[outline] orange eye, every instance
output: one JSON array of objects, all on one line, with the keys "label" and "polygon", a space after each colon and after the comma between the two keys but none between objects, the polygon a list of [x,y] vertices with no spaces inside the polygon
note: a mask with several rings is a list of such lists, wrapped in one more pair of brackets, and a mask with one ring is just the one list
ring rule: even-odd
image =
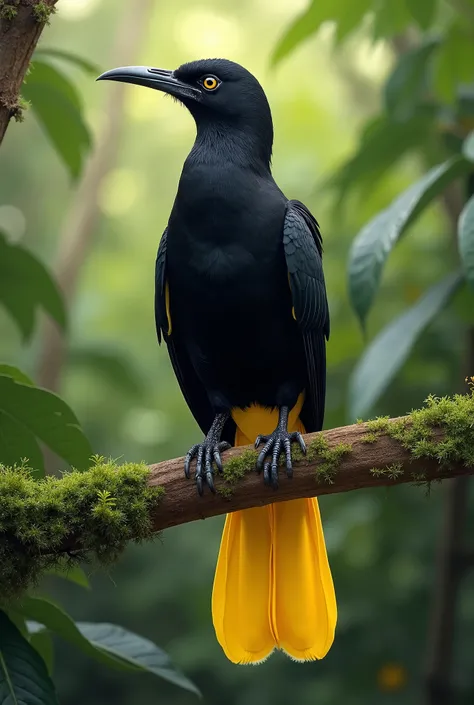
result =
[{"label": "orange eye", "polygon": [[217,78],[213,76],[209,75],[210,76],[205,76],[202,80],[202,84],[205,89],[209,91],[213,91],[217,88],[219,84]]}]

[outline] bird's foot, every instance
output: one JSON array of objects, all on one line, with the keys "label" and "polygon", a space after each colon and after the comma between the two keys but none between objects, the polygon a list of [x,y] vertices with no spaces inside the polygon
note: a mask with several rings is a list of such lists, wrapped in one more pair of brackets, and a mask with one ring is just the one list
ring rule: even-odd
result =
[{"label": "bird's foot", "polygon": [[[255,442],[255,448],[258,448],[264,442],[264,446],[259,454],[256,466],[258,472],[264,471],[264,484],[271,485],[274,489],[278,489],[278,468],[280,455],[284,452],[286,460],[286,469],[287,475],[290,479],[293,474],[291,451],[291,442],[298,442],[302,452],[306,455],[306,445],[300,432],[289,432],[279,426],[275,430],[271,435],[259,435]],[[271,456],[271,461],[264,462],[267,456]]]},{"label": "bird's foot", "polygon": [[215,465],[220,473],[223,469],[220,453],[230,448],[230,444],[224,441],[218,442],[213,435],[209,435],[202,443],[196,444],[189,450],[185,458],[184,470],[186,478],[190,479],[190,471],[191,461],[196,458],[195,480],[199,495],[203,494],[204,481],[211,491],[215,492],[213,477],[214,472],[213,465]]}]

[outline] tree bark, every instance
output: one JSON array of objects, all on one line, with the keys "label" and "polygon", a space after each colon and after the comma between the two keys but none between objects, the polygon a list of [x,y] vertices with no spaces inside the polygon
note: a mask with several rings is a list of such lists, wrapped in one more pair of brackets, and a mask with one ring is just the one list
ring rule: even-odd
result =
[{"label": "tree bark", "polygon": [[[11,118],[20,113],[19,98],[21,86],[27,71],[31,57],[46,23],[46,18],[37,11],[41,0],[4,0],[0,5],[0,145],[2,141]],[[57,0],[42,0],[41,7],[54,10]]]},{"label": "tree bark", "polygon": [[[331,484],[318,470],[321,466],[321,459],[305,459],[294,462],[294,474],[292,479],[287,478],[283,466],[280,470],[279,490],[275,490],[264,485],[262,476],[251,470],[231,488],[233,493],[228,497],[220,493],[227,486],[222,476],[215,475],[216,495],[206,489],[203,496],[198,496],[194,483],[183,476],[184,459],[180,458],[166,461],[150,466],[150,486],[164,486],[165,493],[153,519],[156,532],[172,526],[248,508],[294,499],[349,491],[359,489],[419,482],[421,475],[424,483],[453,477],[474,474],[474,467],[467,467],[460,463],[441,465],[434,459],[413,459],[398,441],[384,435],[380,436],[374,443],[367,443],[362,440],[368,429],[367,424],[356,424],[327,431],[321,433],[331,449],[341,443],[350,444],[351,449],[340,461]],[[223,454],[224,468],[229,459],[240,456],[251,446],[232,449]],[[307,446],[320,434],[314,433],[305,436]],[[389,473],[390,466],[397,466],[395,477]],[[440,428],[434,434],[441,438],[443,432]]]}]

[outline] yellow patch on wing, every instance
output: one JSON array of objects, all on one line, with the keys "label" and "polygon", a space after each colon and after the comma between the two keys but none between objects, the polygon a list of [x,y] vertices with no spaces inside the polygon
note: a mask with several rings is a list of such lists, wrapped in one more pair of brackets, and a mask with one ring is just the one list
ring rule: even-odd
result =
[{"label": "yellow patch on wing", "polygon": [[165,287],[165,303],[168,326],[168,328],[167,335],[170,336],[172,331],[172,326],[170,310],[170,304],[169,285],[167,281],[166,280]]}]

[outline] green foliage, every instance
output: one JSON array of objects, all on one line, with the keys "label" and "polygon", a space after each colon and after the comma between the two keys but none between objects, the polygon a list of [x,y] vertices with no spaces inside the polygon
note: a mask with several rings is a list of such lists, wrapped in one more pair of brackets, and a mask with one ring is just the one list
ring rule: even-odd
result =
[{"label": "green foliage", "polygon": [[26,457],[32,464],[36,460],[35,470],[41,473],[44,469],[41,453],[37,449],[37,438],[45,443],[48,447],[79,471],[89,466],[92,449],[81,429],[77,418],[68,405],[56,395],[46,390],[18,381],[19,371],[15,371],[16,378],[5,374],[0,374],[0,437],[2,441],[0,448],[0,462],[11,465]]},{"label": "green foliage", "polygon": [[79,369],[87,369],[103,381],[108,382],[111,387],[131,396],[138,396],[143,393],[145,384],[134,364],[124,353],[110,346],[89,344],[91,345],[73,346],[68,353],[68,363],[71,367]]},{"label": "green foliage", "polygon": [[299,45],[318,31],[322,23],[328,20],[334,20],[337,24],[337,36],[340,41],[347,36],[355,29],[371,8],[372,0],[353,0],[349,3],[345,0],[312,0],[307,10],[298,17],[285,32],[279,41],[272,55],[272,63],[275,65],[288,55]]},{"label": "green foliage", "polygon": [[46,630],[42,630],[34,633],[29,636],[29,643],[37,652],[41,657],[47,667],[48,673],[51,677],[53,675],[54,665],[54,648],[51,635]]},{"label": "green foliage", "polygon": [[71,52],[62,49],[58,49],[51,47],[42,47],[36,49],[34,55],[36,57],[48,57],[69,63],[79,68],[83,71],[93,76],[97,76],[102,72],[99,66],[93,62],[83,57]]},{"label": "green foliage", "polygon": [[0,611],[0,702],[10,705],[58,705],[58,703],[53,684],[49,676],[44,662],[35,649],[28,642],[4,612]]},{"label": "green foliage", "polygon": [[405,0],[405,3],[410,13],[420,28],[424,30],[429,29],[435,19],[438,1],[436,0]]},{"label": "green foliage", "polygon": [[195,694],[200,695],[200,691],[183,673],[172,664],[168,655],[151,641],[135,634],[116,625],[105,623],[97,623],[79,622],[77,626],[82,635],[99,651],[115,662],[115,666],[118,666],[139,672],[149,672]]},{"label": "green foliage", "polygon": [[362,229],[353,242],[349,259],[349,287],[352,304],[364,328],[367,315],[378,289],[384,265],[392,249],[413,222],[433,200],[437,196],[454,180],[471,169],[471,164],[461,157],[456,157],[441,165],[433,168],[419,181],[398,197],[388,208],[377,215]]},{"label": "green foliage", "polygon": [[31,70],[22,86],[22,94],[31,103],[32,108],[59,155],[69,170],[72,177],[77,178],[81,171],[84,160],[91,146],[91,136],[83,118],[81,101],[75,88],[68,78],[51,65],[42,61],[34,61],[31,65]]},{"label": "green foliage", "polygon": [[338,194],[339,203],[353,191],[358,191],[370,192],[373,188],[373,184],[383,177],[387,171],[408,153],[429,143],[432,139],[433,127],[433,108],[426,105],[422,110],[415,112],[411,118],[404,122],[394,122],[387,115],[383,114],[367,121],[360,135],[360,142],[354,153],[336,172],[328,182],[328,186]]},{"label": "green foliage", "polygon": [[371,342],[356,366],[351,379],[349,393],[349,415],[352,419],[368,413],[377,399],[382,395],[390,382],[396,375],[408,357],[413,346],[422,332],[446,305],[463,281],[462,275],[454,272],[431,288],[410,308],[387,325]]},{"label": "green foliage", "polygon": [[47,4],[41,0],[39,0],[33,4],[32,8],[32,12],[34,17],[38,23],[45,24],[49,24],[51,15],[56,12],[56,7]]},{"label": "green foliage", "polygon": [[19,326],[25,340],[30,338],[33,331],[37,307],[43,307],[56,321],[63,329],[66,325],[66,313],[63,301],[57,285],[46,268],[39,260],[20,245],[10,243],[4,233],[0,232],[0,301]]},{"label": "green foliage", "polygon": [[147,672],[157,676],[195,694],[200,695],[199,690],[182,672],[173,665],[168,655],[151,641],[113,624],[103,623],[76,622],[60,607],[51,601],[36,597],[28,597],[15,606],[19,613],[28,617],[27,626],[30,636],[30,642],[37,636],[55,634],[74,645],[88,656],[116,670],[123,670],[134,673]]},{"label": "green foliage", "polygon": [[[77,559],[91,554],[100,564],[107,565],[117,559],[129,541],[141,541],[152,537],[151,511],[157,506],[163,493],[162,488],[148,488],[149,471],[146,465],[130,463],[119,465],[98,458],[95,465],[87,471],[66,473],[60,478],[50,476],[36,482],[25,465],[12,468],[0,466],[0,533],[3,538],[0,548],[0,596],[5,600],[23,592],[30,584],[34,584],[45,571],[62,564],[61,547],[73,546],[74,536],[80,537],[80,543],[75,554]],[[109,492],[108,498],[115,497],[115,503],[105,502],[103,492]]]},{"label": "green foliage", "polygon": [[316,472],[316,477],[318,481],[323,481],[329,484],[333,484],[335,476],[343,458],[352,451],[351,444],[341,443],[331,447],[326,438],[320,434],[309,444],[307,451],[307,458],[311,461],[318,459],[319,460]]},{"label": "green foliage", "polygon": [[429,99],[430,71],[433,55],[439,44],[439,39],[430,38],[402,56],[384,85],[385,106],[391,120],[403,122],[413,118],[418,108]]},{"label": "green foliage", "polygon": [[[472,390],[470,394],[439,398],[431,395],[425,400],[425,406],[421,409],[412,411],[409,416],[390,424],[387,431],[389,436],[398,440],[409,451],[413,458],[432,458],[444,466],[458,461],[468,468],[474,466],[474,393]],[[442,435],[435,436],[436,429],[442,429]]]},{"label": "green foliage", "polygon": [[16,16],[18,12],[17,6],[13,4],[3,3],[3,1],[0,5],[0,19],[4,19],[8,21],[13,20]]},{"label": "green foliage", "polygon": [[472,40],[472,28],[463,20],[457,18],[446,31],[442,43],[435,59],[434,74],[434,87],[438,96],[443,102],[450,103],[454,102],[460,84],[471,84],[474,80],[474,44]]},{"label": "green foliage", "polygon": [[466,205],[459,219],[458,228],[458,238],[459,250],[466,280],[474,291],[474,196],[472,196]]},{"label": "green foliage", "polygon": [[48,575],[52,575],[63,578],[80,586],[86,589],[90,589],[90,583],[83,569],[78,565],[66,560],[64,560],[46,572]]}]

